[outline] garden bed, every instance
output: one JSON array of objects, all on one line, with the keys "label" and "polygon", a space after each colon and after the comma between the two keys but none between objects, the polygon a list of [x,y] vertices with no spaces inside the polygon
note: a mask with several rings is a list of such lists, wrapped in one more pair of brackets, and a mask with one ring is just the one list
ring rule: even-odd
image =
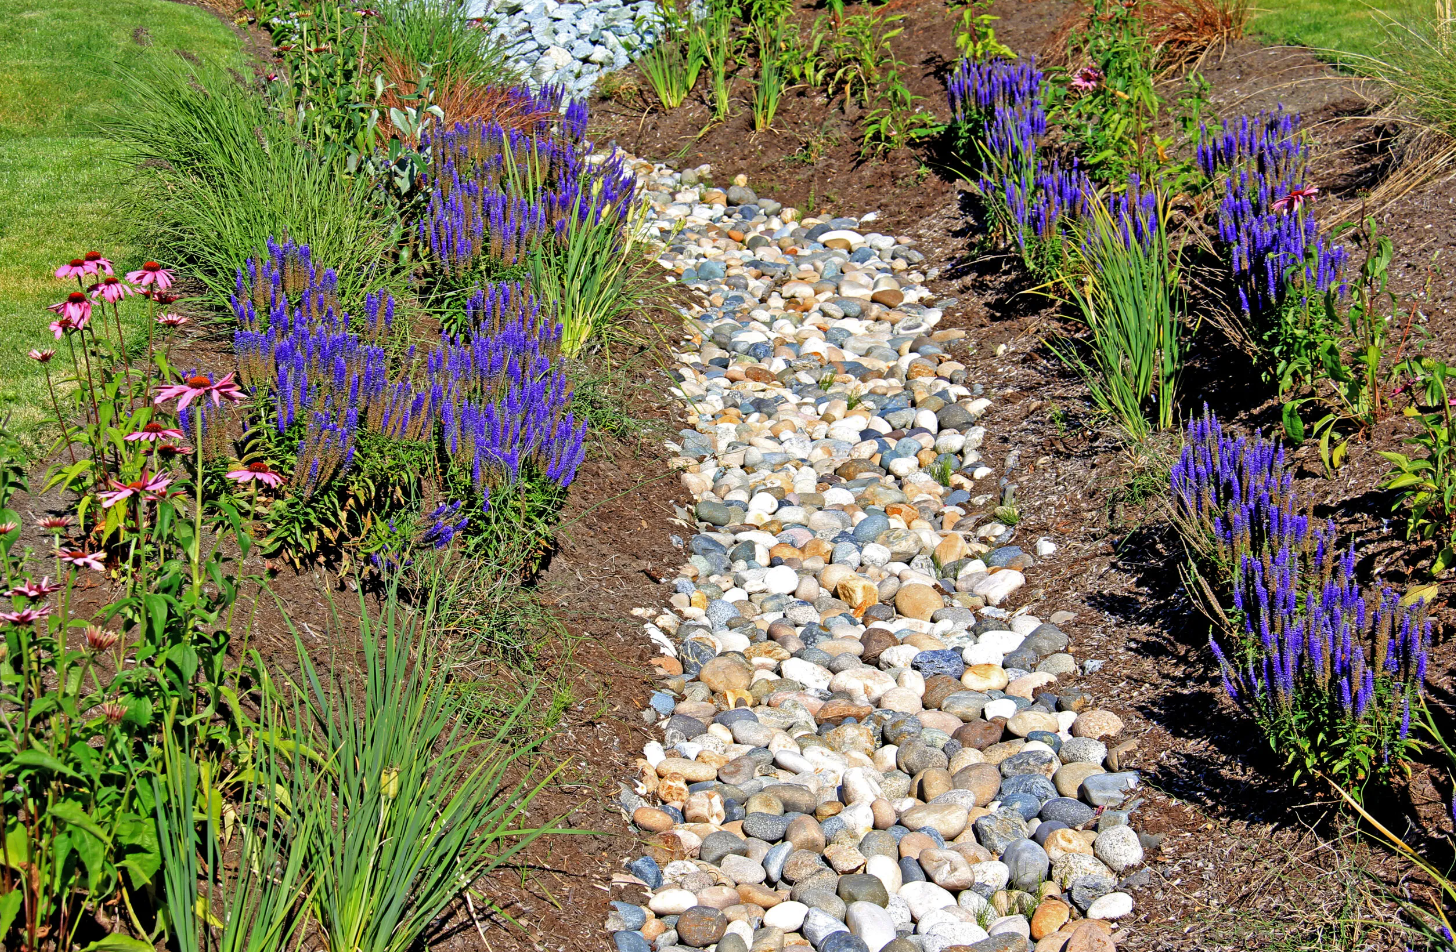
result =
[{"label": "garden bed", "polygon": [[[985,456],[994,467],[1014,448],[1027,535],[1056,538],[1067,556],[1051,565],[1033,593],[1035,612],[1074,611],[1088,657],[1109,659],[1105,670],[1080,682],[1123,717],[1138,744],[1135,762],[1155,788],[1144,808],[1148,832],[1165,835],[1127,949],[1179,949],[1347,947],[1405,948],[1400,939],[1376,923],[1393,921],[1394,911],[1369,897],[1409,876],[1411,869],[1352,833],[1327,792],[1313,786],[1291,787],[1278,779],[1277,763],[1225,693],[1207,647],[1208,626],[1181,589],[1176,570],[1182,547],[1166,520],[1162,492],[1089,416],[1087,390],[1041,343],[1067,326],[1006,259],[973,259],[967,254],[966,189],[952,178],[923,172],[924,155],[905,150],[871,162],[861,159],[853,111],[827,110],[822,95],[789,96],[773,129],[756,135],[745,112],[714,126],[706,104],[692,102],[665,114],[636,100],[601,103],[605,134],[638,154],[669,155],[684,168],[711,163],[714,183],[742,173],[759,193],[803,207],[880,215],[875,227],[912,236],[944,271],[927,285],[939,296],[958,298],[945,326],[968,329],[973,347],[952,354],[995,389]],[[1423,315],[1412,342],[1438,358],[1456,347],[1456,282],[1428,266],[1456,252],[1456,183],[1438,177],[1376,207],[1363,199],[1395,166],[1394,133],[1376,84],[1339,72],[1307,50],[1269,45],[1251,37],[1207,58],[1200,71],[1209,82],[1211,116],[1251,114],[1281,104],[1304,117],[1316,140],[1314,161],[1324,220],[1355,220],[1372,213],[1396,245],[1391,290],[1415,297]],[[1348,462],[1335,479],[1325,479],[1314,446],[1296,452],[1300,484],[1362,549],[1361,571],[1399,588],[1421,577],[1433,551],[1403,541],[1390,494],[1374,489],[1387,468],[1378,451],[1398,450],[1415,429],[1398,414],[1352,444]],[[1223,420],[1245,430],[1278,431],[1279,403],[1272,398],[1250,405],[1250,361],[1205,327],[1191,358],[1186,404],[1206,402]],[[894,4],[907,17],[896,52],[913,66],[904,79],[931,111],[944,117],[944,79],[954,59],[950,17],[939,3]],[[1424,769],[1386,799],[1383,816],[1409,816],[1408,841],[1439,851],[1451,830],[1449,781]],[[995,4],[997,38],[1023,54],[1040,50],[1055,33],[1069,5],[1047,1]],[[1431,684],[1437,705],[1446,705],[1456,648],[1442,637],[1431,655]],[[1449,619],[1444,591],[1436,616]]]}]

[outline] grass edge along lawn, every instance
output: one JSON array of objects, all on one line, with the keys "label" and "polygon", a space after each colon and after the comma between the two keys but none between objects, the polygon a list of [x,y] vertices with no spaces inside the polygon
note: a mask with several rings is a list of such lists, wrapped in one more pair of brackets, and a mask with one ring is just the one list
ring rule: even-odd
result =
[{"label": "grass edge along lawn", "polygon": [[1392,23],[1409,24],[1428,21],[1434,14],[1436,0],[1262,0],[1256,1],[1251,8],[1250,34],[1273,42],[1309,47],[1320,53],[1322,58],[1336,61],[1350,69],[1361,71],[1359,60],[1363,57],[1378,57],[1389,48]]},{"label": "grass edge along lawn", "polygon": [[178,50],[219,65],[241,67],[244,63],[238,36],[210,11],[170,0],[114,0],[105,4],[52,0],[40,5],[27,0],[0,0],[6,31],[0,31],[0,415],[36,449],[47,402],[41,368],[25,355],[32,348],[53,346],[46,306],[60,299],[69,288],[53,277],[56,266],[92,248],[110,256],[118,272],[139,267],[150,250],[126,245],[124,223],[117,220],[124,171],[113,162],[99,123],[115,109],[127,109],[125,74],[149,60],[176,57]]}]

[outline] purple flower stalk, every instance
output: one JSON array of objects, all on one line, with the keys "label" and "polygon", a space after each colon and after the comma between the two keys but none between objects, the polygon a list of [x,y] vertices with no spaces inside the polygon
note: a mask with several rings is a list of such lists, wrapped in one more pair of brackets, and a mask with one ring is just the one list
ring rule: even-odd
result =
[{"label": "purple flower stalk", "polygon": [[1218,214],[1219,243],[1228,258],[1233,300],[1245,315],[1261,317],[1278,308],[1293,293],[1344,291],[1343,273],[1349,261],[1345,247],[1328,244],[1320,231],[1308,197],[1316,191],[1308,180],[1309,144],[1300,133],[1301,116],[1285,112],[1283,106],[1234,122],[1225,121],[1219,130],[1202,127],[1197,153],[1204,174],[1223,179],[1223,195]]},{"label": "purple flower stalk", "polygon": [[1206,561],[1227,580],[1234,606],[1232,647],[1210,641],[1228,693],[1263,719],[1280,719],[1313,702],[1337,705],[1347,718],[1376,726],[1385,742],[1404,741],[1409,731],[1411,704],[1423,693],[1432,625],[1424,601],[1402,607],[1398,593],[1386,588],[1368,598],[1356,581],[1357,552],[1354,543],[1341,547],[1333,523],[1313,516],[1313,500],[1301,498],[1285,465],[1283,448],[1256,432],[1252,437],[1225,435],[1216,417],[1207,411],[1187,428],[1184,446],[1171,474],[1172,496],[1180,521],[1201,539]]}]

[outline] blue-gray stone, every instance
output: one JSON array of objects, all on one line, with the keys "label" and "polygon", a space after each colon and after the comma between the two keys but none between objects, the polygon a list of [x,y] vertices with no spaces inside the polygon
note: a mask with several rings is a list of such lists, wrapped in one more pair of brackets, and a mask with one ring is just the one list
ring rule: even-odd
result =
[{"label": "blue-gray stone", "polygon": [[832,551],[831,562],[835,564],[843,565],[856,569],[861,563],[861,553],[856,543],[849,541],[836,543]]},{"label": "blue-gray stone", "polygon": [[1048,731],[1038,731],[1030,731],[1025,738],[1028,742],[1040,742],[1045,744],[1051,748],[1053,752],[1059,752],[1062,745],[1062,741],[1059,735]]},{"label": "blue-gray stone", "polygon": [[618,901],[612,901],[610,905],[613,909],[617,920],[621,924],[622,930],[638,930],[645,924],[647,913],[642,907],[634,904]]},{"label": "blue-gray stone", "polygon": [[1049,857],[1040,844],[1028,839],[1018,839],[1006,845],[1001,855],[1001,861],[1010,868],[1010,883],[1014,888],[1029,892],[1035,892],[1036,888],[1047,878],[1050,864]]},{"label": "blue-gray stone", "polygon": [[673,714],[664,725],[664,733],[675,732],[681,735],[681,739],[689,739],[697,737],[706,732],[706,725],[696,718],[687,715]]},{"label": "blue-gray stone", "polygon": [[984,560],[987,565],[993,567],[1004,567],[1016,558],[1024,556],[1023,550],[1016,546],[1004,546],[993,551],[984,556]]},{"label": "blue-gray stone", "polygon": [[848,932],[847,925],[822,910],[812,907],[808,912],[800,929],[800,933],[812,943],[816,949],[822,949],[823,944],[830,935],[839,932]]},{"label": "blue-gray stone", "polygon": [[926,679],[938,675],[943,675],[953,678],[960,678],[966,667],[960,651],[952,649],[921,651],[912,659],[912,667],[923,675]]},{"label": "blue-gray stone", "polygon": [[869,952],[868,947],[863,939],[848,932],[836,932],[829,935],[821,946],[819,952]]},{"label": "blue-gray stone", "polygon": [[632,874],[647,884],[649,888],[656,890],[662,885],[662,873],[659,865],[652,857],[642,856],[632,862],[629,867]]},{"label": "blue-gray stone", "polygon": [[1082,796],[1094,806],[1114,806],[1122,802],[1128,792],[1138,785],[1138,774],[1135,770],[1126,772],[1098,774],[1088,777],[1083,781],[1081,789]]},{"label": "blue-gray stone", "polygon": [[769,843],[776,843],[783,839],[789,825],[800,814],[790,813],[778,815],[757,812],[748,814],[743,821],[743,834],[763,840]]},{"label": "blue-gray stone", "polygon": [[613,934],[614,941],[617,952],[652,952],[652,946],[639,931],[619,931]]},{"label": "blue-gray stone", "polygon": [[672,695],[661,691],[655,691],[651,696],[649,702],[650,706],[658,713],[663,716],[670,716],[675,708],[677,701]]},{"label": "blue-gray stone", "polygon": [[1042,820],[1038,825],[1032,835],[1032,840],[1039,845],[1044,845],[1046,840],[1051,833],[1059,829],[1069,829],[1066,823],[1055,820]]},{"label": "blue-gray stone", "polygon": [[1003,792],[999,796],[1003,809],[1010,809],[1015,811],[1028,821],[1037,816],[1041,805],[1041,800],[1031,794],[1015,792],[1007,794]]},{"label": "blue-gray stone", "polygon": [[1036,774],[1029,774],[1004,778],[999,792],[1004,796],[1014,793],[1024,793],[1036,798],[1041,803],[1058,796],[1054,786],[1046,777]]},{"label": "blue-gray stone", "polygon": [[907,856],[900,858],[899,865],[903,883],[927,881],[926,875],[916,859]]},{"label": "blue-gray stone", "polygon": [[1092,820],[1096,815],[1096,811],[1079,800],[1062,797],[1056,797],[1046,801],[1038,815],[1042,821],[1057,821],[1074,828]]},{"label": "blue-gray stone", "polygon": [[993,814],[981,817],[974,822],[974,830],[977,841],[995,855],[1000,855],[1009,844],[1017,840],[1025,839],[1028,833],[1026,820],[1015,811],[1002,809]]},{"label": "blue-gray stone", "polygon": [[706,260],[696,266],[697,275],[700,280],[720,280],[724,278],[726,274],[726,268],[723,263],[713,260]]},{"label": "blue-gray stone", "polygon": [[683,665],[685,674],[690,677],[695,676],[702,666],[717,655],[716,648],[712,645],[694,639],[690,639],[681,643],[679,647],[679,659]]},{"label": "blue-gray stone", "polygon": [[770,849],[761,861],[770,882],[777,882],[781,879],[784,865],[788,858],[795,850],[794,844],[790,842],[785,842],[776,845]]},{"label": "blue-gray stone", "polygon": [[[695,509],[696,518],[715,526],[727,526],[733,518],[733,512],[729,507],[720,502],[705,500],[697,503]],[[723,551],[724,547],[719,544],[717,551]]]},{"label": "blue-gray stone", "polygon": [[729,727],[733,724],[742,721],[758,722],[758,718],[755,712],[748,708],[737,708],[732,710],[719,712],[714,718],[714,722]]},{"label": "blue-gray stone", "polygon": [[740,616],[739,610],[734,603],[721,599],[714,599],[709,602],[705,612],[705,619],[716,628],[725,627],[729,620]]},{"label": "blue-gray stone", "polygon": [[701,843],[699,857],[702,861],[717,866],[724,857],[731,855],[747,856],[748,852],[748,845],[743,839],[730,832],[720,830],[709,834]]}]

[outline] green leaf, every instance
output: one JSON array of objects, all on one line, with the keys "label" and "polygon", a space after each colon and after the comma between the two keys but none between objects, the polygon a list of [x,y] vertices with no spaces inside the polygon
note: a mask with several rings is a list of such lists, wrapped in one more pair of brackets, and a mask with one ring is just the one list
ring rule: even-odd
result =
[{"label": "green leaf", "polygon": [[29,865],[31,856],[30,843],[26,827],[17,821],[12,821],[12,824],[5,834],[5,856],[7,865],[17,870],[25,870]]},{"label": "green leaf", "polygon": [[22,891],[17,887],[0,897],[0,937],[4,936],[8,931],[13,923],[22,905]]},{"label": "green leaf", "polygon": [[70,801],[60,801],[52,806],[49,811],[50,815],[54,816],[82,830],[105,843],[110,839],[101,828],[83,809],[80,805]]},{"label": "green leaf", "polygon": [[12,759],[12,763],[21,766],[27,766],[75,777],[75,773],[48,752],[33,748],[19,753]]},{"label": "green leaf", "polygon": [[1305,428],[1298,412],[1299,401],[1291,401],[1284,404],[1282,411],[1282,418],[1283,426],[1286,436],[1293,442],[1297,444],[1303,441],[1305,436]]},{"label": "green leaf", "polygon": [[119,934],[111,934],[85,946],[82,952],[155,952],[155,946],[150,942]]},{"label": "green leaf", "polygon": [[1431,567],[1434,574],[1441,574],[1456,565],[1456,552],[1449,546],[1444,548],[1438,553],[1433,562]]}]

